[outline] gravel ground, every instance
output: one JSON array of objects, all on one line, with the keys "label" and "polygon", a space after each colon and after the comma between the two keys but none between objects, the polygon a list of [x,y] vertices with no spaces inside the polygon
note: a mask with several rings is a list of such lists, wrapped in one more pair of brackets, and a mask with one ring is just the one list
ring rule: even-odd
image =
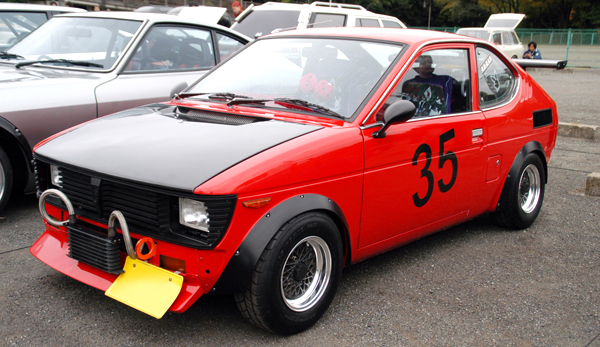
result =
[{"label": "gravel ground", "polygon": [[[559,137],[549,168],[549,177],[543,209],[536,222],[526,230],[510,231],[497,227],[485,216],[428,237],[345,269],[337,297],[326,314],[314,327],[303,333],[288,337],[275,336],[256,329],[243,320],[230,297],[212,296],[203,297],[184,314],[167,313],[161,320],[157,320],[106,297],[103,292],[93,289],[55,271],[31,256],[27,249],[42,232],[43,227],[34,196],[19,196],[0,216],[0,346],[73,346],[102,345],[133,346],[195,346],[199,345],[274,346],[340,345],[345,346],[563,346],[600,347],[600,199],[582,195],[586,174],[600,171],[600,142]],[[599,88],[586,74],[556,72],[534,72],[536,78],[558,102],[561,121],[597,121],[598,113],[586,105],[596,99]],[[565,91],[571,88],[578,89],[571,94]]]}]

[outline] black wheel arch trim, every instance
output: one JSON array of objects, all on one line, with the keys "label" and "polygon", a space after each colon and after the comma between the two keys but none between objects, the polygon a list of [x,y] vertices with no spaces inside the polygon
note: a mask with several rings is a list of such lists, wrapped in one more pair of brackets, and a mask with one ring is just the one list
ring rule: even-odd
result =
[{"label": "black wheel arch trim", "polygon": [[340,230],[344,245],[346,263],[351,259],[350,252],[347,221],[339,205],[327,197],[317,194],[304,194],[292,197],[280,203],[264,214],[247,235],[232,257],[213,288],[216,293],[225,293],[244,292],[249,284],[256,265],[261,255],[271,239],[286,222],[303,213],[311,211],[323,211],[333,217],[334,221]]},{"label": "black wheel arch trim", "polygon": [[524,145],[517,154],[512,164],[506,179],[498,202],[496,206],[496,210],[501,209],[505,204],[505,200],[508,196],[514,184],[518,184],[518,177],[519,179],[518,171],[522,162],[527,155],[531,153],[535,153],[540,156],[543,165],[544,175],[544,182],[546,185],[548,178],[547,160],[543,146],[538,141],[531,141]]},{"label": "black wheel arch trim", "polygon": [[[0,131],[0,138],[3,132],[8,135],[8,139],[1,139],[0,145],[6,141],[10,143],[16,143],[24,161],[17,164],[24,164],[30,174],[33,174],[34,172],[32,149],[24,135],[19,131],[19,129],[6,119],[0,116],[0,128],[4,131]],[[4,151],[12,158],[15,158],[9,154],[10,150],[5,148],[4,147]],[[14,155],[14,148],[13,151]]]}]

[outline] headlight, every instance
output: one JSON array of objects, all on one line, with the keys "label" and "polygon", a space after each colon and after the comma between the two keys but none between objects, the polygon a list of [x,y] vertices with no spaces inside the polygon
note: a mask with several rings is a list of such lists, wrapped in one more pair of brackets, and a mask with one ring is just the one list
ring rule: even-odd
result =
[{"label": "headlight", "polygon": [[54,165],[50,165],[50,172],[51,184],[57,187],[63,188],[62,187],[62,175],[58,167]]},{"label": "headlight", "polygon": [[179,207],[180,223],[186,226],[208,232],[209,230],[209,224],[210,220],[206,205],[202,202],[185,198],[179,198]]}]

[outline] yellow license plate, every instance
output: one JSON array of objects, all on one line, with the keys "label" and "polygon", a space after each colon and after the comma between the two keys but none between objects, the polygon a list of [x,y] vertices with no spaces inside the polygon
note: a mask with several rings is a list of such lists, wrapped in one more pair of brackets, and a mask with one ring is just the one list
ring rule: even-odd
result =
[{"label": "yellow license plate", "polygon": [[168,309],[173,303],[181,291],[183,280],[182,276],[139,260],[134,260],[128,256],[125,263],[124,270],[108,289],[105,294],[110,297],[147,314],[159,319],[165,314]]}]

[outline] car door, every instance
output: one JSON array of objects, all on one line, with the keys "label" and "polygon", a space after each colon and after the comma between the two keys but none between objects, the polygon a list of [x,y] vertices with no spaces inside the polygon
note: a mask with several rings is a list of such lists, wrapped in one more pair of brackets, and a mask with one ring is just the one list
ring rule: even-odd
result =
[{"label": "car door", "polygon": [[[378,113],[378,117],[382,116],[385,107],[400,99],[412,100],[417,109],[415,117],[407,122],[389,127],[384,138],[374,138],[372,133],[380,127],[364,127],[365,153],[364,191],[359,246],[366,254],[381,251],[459,222],[468,218],[472,199],[484,178],[485,148],[485,122],[482,112],[473,109],[473,93],[472,84],[474,55],[469,44],[454,44],[423,50],[416,58],[392,94]],[[433,79],[423,78],[420,69],[427,70],[427,62],[433,70]]]},{"label": "car door", "polygon": [[246,43],[224,33],[200,27],[160,24],[150,29],[136,49],[135,54],[130,57],[121,68],[122,72],[114,79],[99,86],[96,90],[99,116],[150,103],[166,101],[202,76],[219,62],[240,48]]}]

